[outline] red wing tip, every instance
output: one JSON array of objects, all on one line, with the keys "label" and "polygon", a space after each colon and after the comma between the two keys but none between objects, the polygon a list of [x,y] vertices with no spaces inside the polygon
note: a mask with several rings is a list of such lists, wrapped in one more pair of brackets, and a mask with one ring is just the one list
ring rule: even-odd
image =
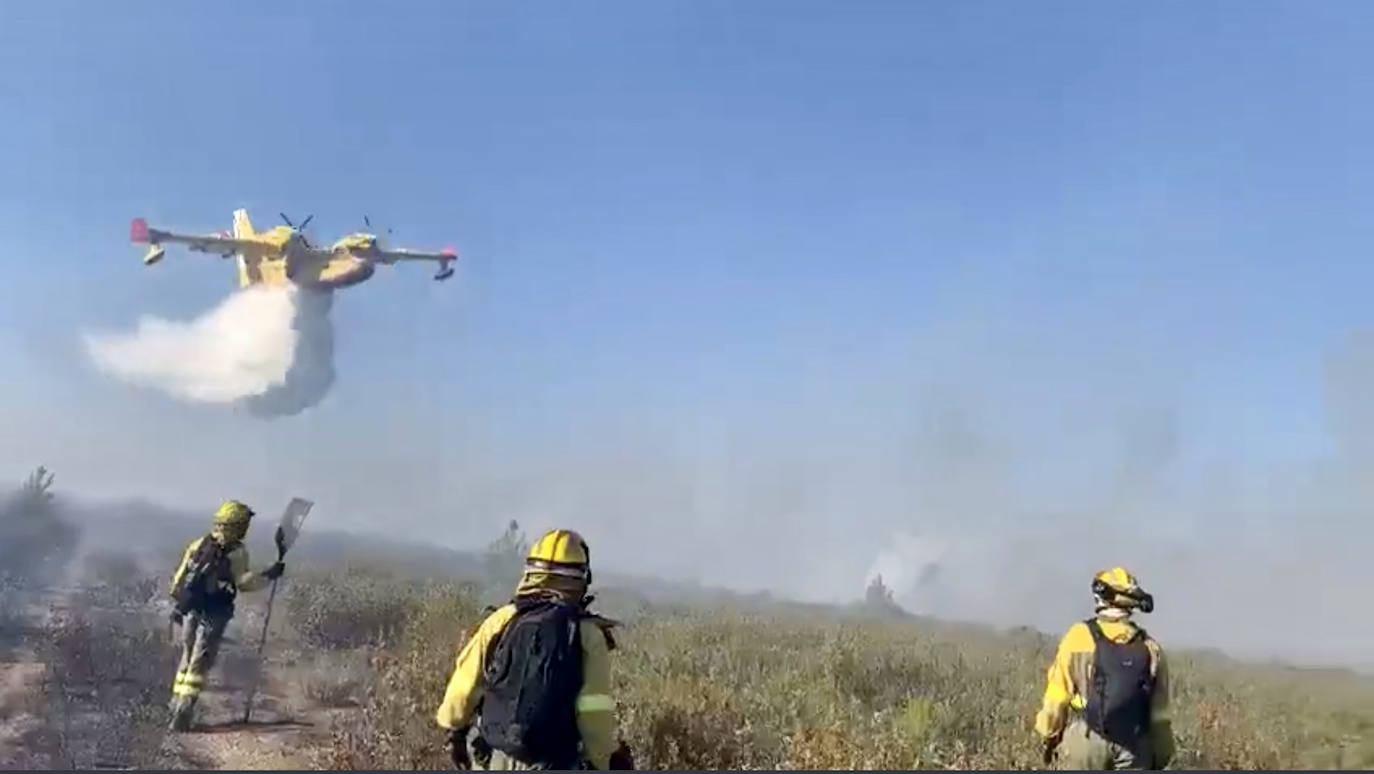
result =
[{"label": "red wing tip", "polygon": [[457,258],[457,252],[456,248],[452,247],[445,247],[441,252],[442,255],[448,256],[453,258]]},{"label": "red wing tip", "polygon": [[141,218],[134,218],[131,223],[131,241],[134,243],[146,243],[150,241],[149,228],[145,219]]}]

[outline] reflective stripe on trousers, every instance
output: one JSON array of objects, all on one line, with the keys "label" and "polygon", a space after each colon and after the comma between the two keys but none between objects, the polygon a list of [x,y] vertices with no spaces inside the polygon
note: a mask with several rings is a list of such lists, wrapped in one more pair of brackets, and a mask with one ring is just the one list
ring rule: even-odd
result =
[{"label": "reflective stripe on trousers", "polygon": [[199,694],[203,689],[206,678],[202,675],[182,671],[177,673],[177,676],[173,686],[172,692],[174,696],[194,696]]},{"label": "reflective stripe on trousers", "polygon": [[580,713],[599,712],[609,712],[614,710],[615,704],[611,696],[604,694],[585,694],[579,696],[576,702],[576,711]]},{"label": "reflective stripe on trousers", "polygon": [[190,613],[183,618],[182,653],[178,670],[172,689],[172,696],[193,698],[199,695],[204,688],[207,674],[215,664],[226,626],[232,616],[232,611],[211,614],[196,612]]}]

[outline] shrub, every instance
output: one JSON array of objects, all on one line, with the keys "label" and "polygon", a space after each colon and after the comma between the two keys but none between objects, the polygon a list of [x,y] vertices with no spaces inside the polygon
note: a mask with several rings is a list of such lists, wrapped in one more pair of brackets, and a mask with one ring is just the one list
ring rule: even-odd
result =
[{"label": "shrub", "polygon": [[127,605],[142,605],[154,600],[164,593],[167,580],[146,570],[130,555],[112,551],[101,551],[90,554],[84,562],[81,582],[85,593],[93,603],[104,606]]},{"label": "shrub", "polygon": [[80,605],[48,625],[37,655],[47,666],[44,689],[43,731],[39,742],[54,768],[145,767],[157,765],[166,716],[168,677],[175,671],[177,655],[147,617],[128,615],[100,616]]},{"label": "shrub", "polygon": [[303,694],[312,701],[323,706],[334,708],[358,705],[366,694],[372,680],[372,660],[366,651],[324,651],[318,653],[309,663],[297,665],[297,678]]},{"label": "shrub", "polygon": [[374,660],[375,678],[365,696],[359,718],[334,725],[333,742],[318,762],[322,767],[342,769],[449,769],[451,764],[441,748],[443,739],[432,718],[440,702],[466,632],[478,622],[477,589],[470,586],[437,585],[410,596],[406,601],[413,612],[399,640]]},{"label": "shrub", "polygon": [[286,606],[291,625],[307,646],[335,650],[375,646],[390,642],[399,634],[410,612],[411,600],[420,584],[390,575],[354,566],[339,572],[307,573],[292,579],[286,589]]},{"label": "shrub", "polygon": [[[634,620],[618,632],[613,672],[621,735],[633,746],[640,769],[746,769],[1039,768],[1039,750],[1030,729],[1055,643],[1043,637],[908,620],[817,613],[781,604],[759,609],[702,608],[639,605]],[[1173,657],[1180,753],[1174,767],[1239,768],[1348,767],[1369,762],[1374,689],[1370,681],[1196,660],[1181,652]],[[376,676],[363,703],[362,719],[337,725],[334,745],[320,764],[344,768],[449,768],[433,718],[465,631],[477,623],[479,613],[470,591],[434,589],[411,598],[414,609],[401,636],[378,655]]]}]

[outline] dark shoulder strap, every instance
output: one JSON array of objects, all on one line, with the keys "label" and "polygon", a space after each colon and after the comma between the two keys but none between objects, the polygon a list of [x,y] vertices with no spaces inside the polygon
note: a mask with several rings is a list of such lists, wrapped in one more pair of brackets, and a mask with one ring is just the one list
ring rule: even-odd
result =
[{"label": "dark shoulder strap", "polygon": [[1088,629],[1095,643],[1100,644],[1108,640],[1095,617],[1083,620]]},{"label": "dark shoulder strap", "polygon": [[[1109,639],[1102,630],[1099,621],[1095,618],[1084,620],[1096,644],[1105,644],[1114,645],[1117,643]],[[1141,627],[1131,624],[1132,632],[1131,636],[1123,644],[1130,644],[1143,643],[1146,636],[1145,630]]]},{"label": "dark shoulder strap", "polygon": [[213,533],[207,533],[198,543],[192,558],[193,562],[203,563],[208,560],[212,560],[218,551],[218,543],[214,540]]},{"label": "dark shoulder strap", "polygon": [[[527,609],[522,610],[521,600],[513,600],[511,604],[515,605],[515,611],[488,643],[482,668],[484,675],[497,664],[497,656],[508,644],[511,630],[519,623],[522,616]],[[503,607],[489,605],[485,609],[481,620],[470,636],[475,636],[484,622]]]}]

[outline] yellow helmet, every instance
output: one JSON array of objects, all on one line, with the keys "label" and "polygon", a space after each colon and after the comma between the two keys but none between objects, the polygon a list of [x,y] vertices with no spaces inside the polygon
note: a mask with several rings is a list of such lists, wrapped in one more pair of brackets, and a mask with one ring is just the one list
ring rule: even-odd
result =
[{"label": "yellow helmet", "polygon": [[228,500],[219,508],[214,517],[214,525],[219,526],[231,526],[246,525],[255,514],[253,510],[243,503],[236,500]]},{"label": "yellow helmet", "polygon": [[1128,609],[1137,608],[1146,614],[1153,610],[1153,597],[1141,588],[1136,578],[1124,568],[1119,566],[1096,573],[1093,579],[1092,591],[1100,606],[1108,606]]},{"label": "yellow helmet", "polygon": [[583,579],[589,583],[591,579],[589,547],[581,535],[574,531],[565,529],[554,529],[546,533],[532,545],[525,562],[526,570]]}]

